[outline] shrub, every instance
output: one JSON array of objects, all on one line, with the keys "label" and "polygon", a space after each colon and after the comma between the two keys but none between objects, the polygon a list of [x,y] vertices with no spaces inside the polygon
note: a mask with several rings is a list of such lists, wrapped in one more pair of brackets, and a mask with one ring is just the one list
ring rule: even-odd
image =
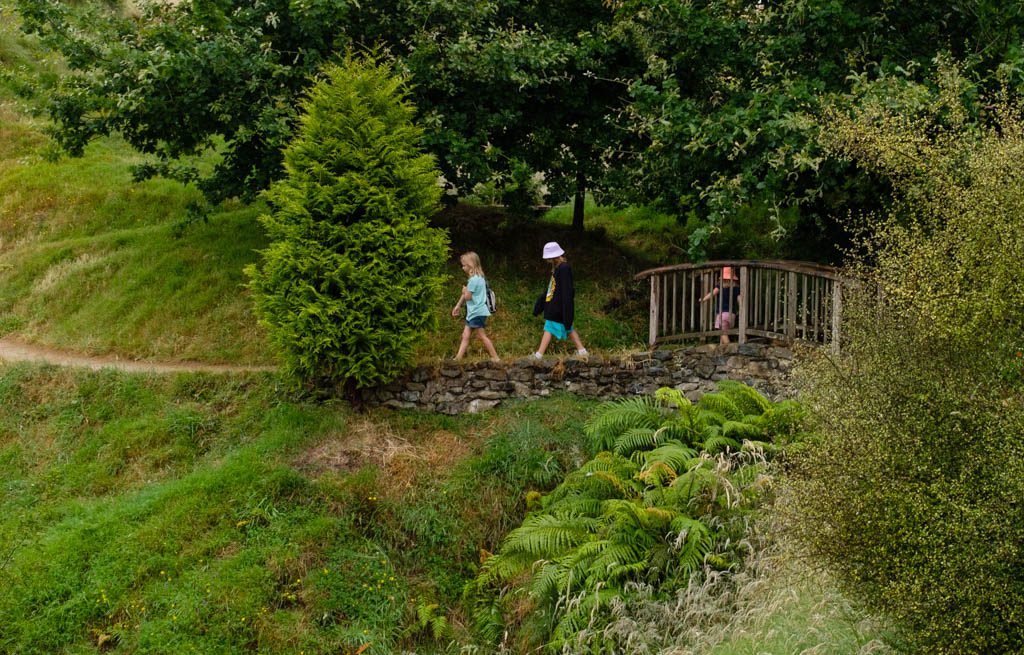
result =
[{"label": "shrub", "polygon": [[1024,154],[1024,127],[1005,105],[987,118],[991,129],[972,128],[966,121],[959,99],[969,94],[952,70],[927,105],[912,113],[891,95],[851,116],[833,116],[830,128],[834,147],[891,180],[903,199],[891,216],[879,221],[866,249],[871,262],[856,267],[871,283],[850,294],[844,305],[844,356],[811,366],[804,395],[822,438],[799,457],[793,487],[793,528],[814,557],[824,561],[872,609],[895,618],[907,651],[941,654],[1020,652],[1024,647],[1024,429],[1024,407],[1019,380],[1013,373],[1024,327],[1024,286],[1020,282],[1020,263],[1024,258],[1024,181],[1019,164]]},{"label": "shrub", "polygon": [[403,83],[384,64],[347,59],[343,65],[328,65],[305,101],[298,134],[284,152],[286,176],[266,193],[273,210],[261,218],[272,240],[261,265],[248,268],[257,312],[291,373],[300,378],[320,377],[347,383],[351,387],[365,387],[390,381],[410,364],[416,343],[432,325],[443,279],[442,267],[448,251],[445,234],[428,226],[427,219],[437,208],[440,192],[434,160],[420,151],[421,130],[412,123],[414,109],[405,99]]},{"label": "shrub", "polygon": [[[626,600],[642,586],[664,599],[686,585],[691,575],[705,568],[728,571],[738,566],[748,550],[745,538],[749,513],[763,501],[769,488],[765,452],[772,435],[761,422],[773,406],[753,389],[737,383],[722,383],[717,393],[707,394],[694,406],[678,391],[662,388],[654,398],[636,398],[605,404],[588,423],[586,430],[596,446],[607,449],[566,477],[517,528],[507,535],[498,553],[486,559],[478,577],[465,588],[479,636],[495,641],[506,629],[507,618],[527,607],[534,609],[516,637],[526,642],[547,641],[550,648],[579,652],[582,643],[609,619],[612,603]],[[625,643],[587,645],[596,649],[629,649]],[[795,425],[783,425],[776,415],[773,426],[791,434]]]}]

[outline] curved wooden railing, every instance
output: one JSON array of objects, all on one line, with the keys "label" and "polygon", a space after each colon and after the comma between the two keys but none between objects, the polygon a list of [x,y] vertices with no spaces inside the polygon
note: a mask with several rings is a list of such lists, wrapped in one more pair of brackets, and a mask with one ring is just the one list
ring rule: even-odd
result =
[{"label": "curved wooden railing", "polygon": [[[650,317],[649,342],[652,347],[662,343],[718,336],[724,334],[734,336],[743,344],[751,335],[792,342],[797,339],[829,344],[836,350],[840,341],[843,279],[837,268],[811,263],[773,260],[721,260],[694,264],[682,264],[646,270],[634,276],[636,280],[650,279]],[[740,292],[738,308],[734,308],[734,326],[715,328],[715,318],[722,309],[723,293],[702,302],[707,293],[722,282],[722,272],[726,266],[738,272]]]}]

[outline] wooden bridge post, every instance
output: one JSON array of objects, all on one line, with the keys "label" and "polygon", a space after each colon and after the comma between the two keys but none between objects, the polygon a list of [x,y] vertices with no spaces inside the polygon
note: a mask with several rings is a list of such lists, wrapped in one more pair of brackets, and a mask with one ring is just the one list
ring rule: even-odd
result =
[{"label": "wooden bridge post", "polygon": [[796,331],[797,307],[797,273],[790,271],[787,275],[786,323],[785,327],[787,339],[791,341],[795,339]]},{"label": "wooden bridge post", "polygon": [[658,334],[659,309],[660,305],[659,282],[659,275],[655,274],[650,277],[651,284],[650,307],[649,342],[649,346],[653,349],[656,343]]},{"label": "wooden bridge post", "polygon": [[740,301],[738,311],[738,341],[741,345],[746,342],[746,332],[748,317],[747,309],[748,303],[754,296],[751,293],[748,278],[748,268],[745,266],[740,266]]},{"label": "wooden bridge post", "polygon": [[831,349],[833,353],[838,354],[840,349],[841,327],[842,301],[842,284],[840,279],[833,280],[832,335]]}]

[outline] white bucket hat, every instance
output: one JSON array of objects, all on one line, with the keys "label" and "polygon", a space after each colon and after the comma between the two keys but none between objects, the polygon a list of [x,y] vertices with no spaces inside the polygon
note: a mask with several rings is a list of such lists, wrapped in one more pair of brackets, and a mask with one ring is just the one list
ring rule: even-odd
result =
[{"label": "white bucket hat", "polygon": [[557,242],[549,242],[544,245],[542,259],[552,259],[564,255],[564,251]]}]

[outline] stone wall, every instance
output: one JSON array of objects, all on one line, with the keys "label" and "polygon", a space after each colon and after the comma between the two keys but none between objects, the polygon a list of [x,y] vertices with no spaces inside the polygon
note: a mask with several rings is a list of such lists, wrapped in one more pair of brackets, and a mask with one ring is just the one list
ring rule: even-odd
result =
[{"label": "stone wall", "polygon": [[463,364],[445,362],[433,367],[418,367],[391,384],[362,392],[364,403],[395,408],[413,408],[448,414],[480,411],[494,407],[504,399],[545,397],[556,391],[566,391],[591,398],[608,399],[650,394],[664,386],[677,388],[693,400],[713,389],[717,380],[732,379],[751,385],[774,400],[792,394],[787,378],[795,356],[789,349],[761,344],[709,344],[695,347],[607,356],[591,356],[587,362],[575,358],[535,360],[531,358],[499,363],[486,361]]}]

